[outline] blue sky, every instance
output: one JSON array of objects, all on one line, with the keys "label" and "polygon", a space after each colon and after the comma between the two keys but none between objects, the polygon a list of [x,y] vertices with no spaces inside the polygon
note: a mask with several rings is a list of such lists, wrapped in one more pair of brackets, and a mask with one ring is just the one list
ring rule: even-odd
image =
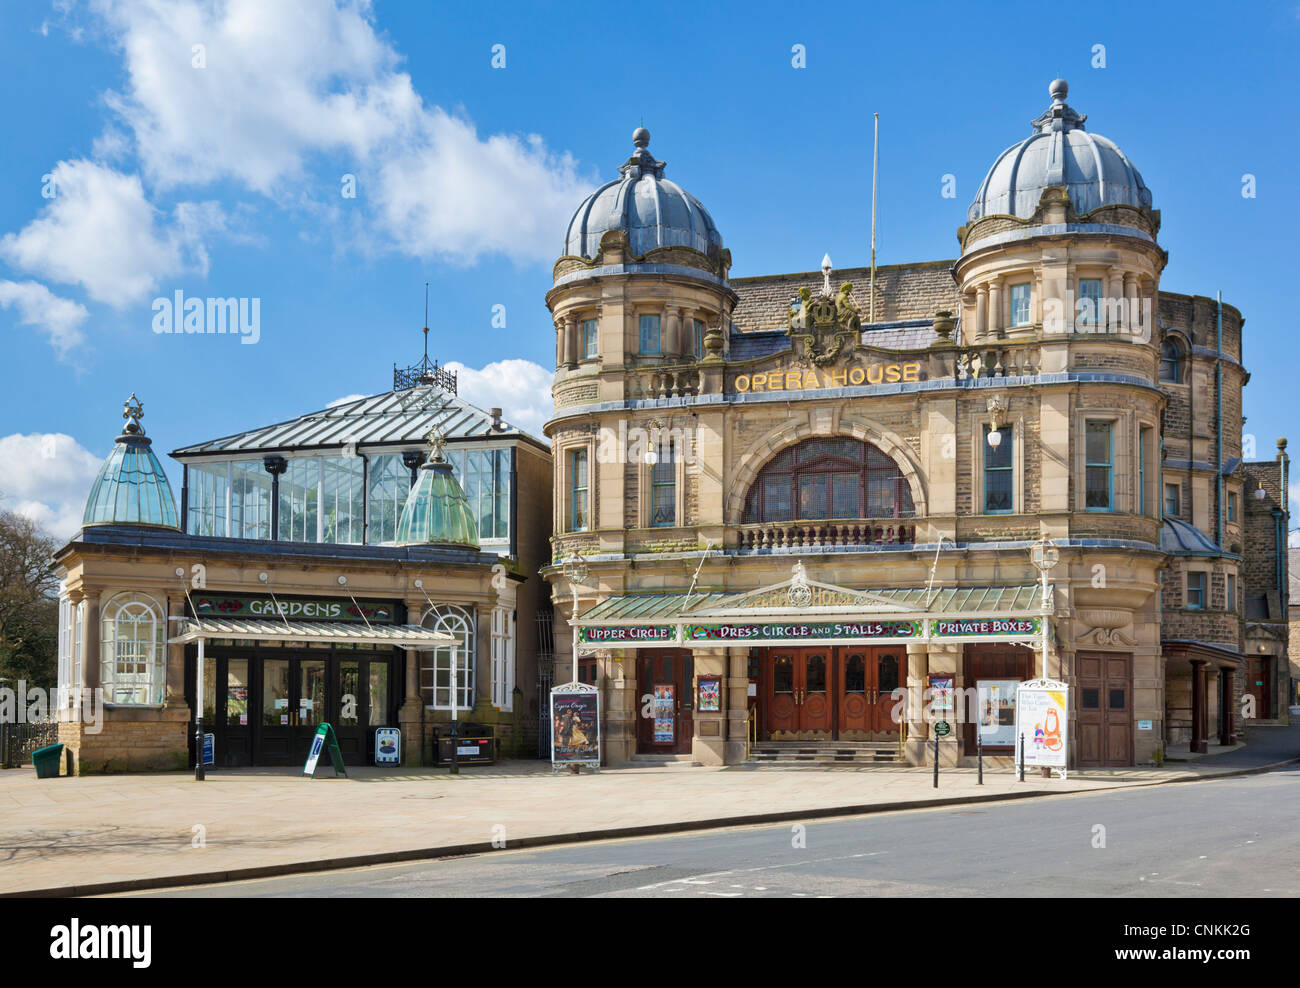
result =
[{"label": "blue sky", "polygon": [[[1162,211],[1166,290],[1222,295],[1246,314],[1247,430],[1267,458],[1278,435],[1295,434],[1289,313],[1294,278],[1283,240],[1300,222],[1295,128],[1287,109],[1297,88],[1298,5],[1089,4],[1066,11],[1036,3],[980,5],[597,4],[467,4],[154,0],[27,3],[0,6],[0,142],[0,320],[10,372],[0,396],[0,491],[65,535],[120,424],[121,400],[135,390],[159,452],[307,412],[343,396],[388,389],[393,365],[419,358],[424,282],[430,282],[431,355],[463,365],[462,395],[534,429],[544,416],[555,342],[543,299],[570,211],[629,154],[631,130],[643,120],[669,175],[705,202],[734,255],[733,276],[815,269],[826,251],[840,268],[865,264],[869,245],[872,111],[881,113],[879,263],[951,258],[970,197],[998,151],[1026,135],[1058,72],[1070,81],[1070,102],[1135,160]],[[153,300],[174,294],[260,299],[260,340],[153,333]],[[957,198],[941,196],[943,175],[956,176]],[[792,67],[792,46],[806,47],[806,69]],[[1255,175],[1256,198],[1242,198],[1245,174]],[[492,327],[494,306],[505,306],[505,329]],[[493,67],[493,45],[504,45],[504,68]],[[356,197],[342,195],[345,175],[355,176]]]}]

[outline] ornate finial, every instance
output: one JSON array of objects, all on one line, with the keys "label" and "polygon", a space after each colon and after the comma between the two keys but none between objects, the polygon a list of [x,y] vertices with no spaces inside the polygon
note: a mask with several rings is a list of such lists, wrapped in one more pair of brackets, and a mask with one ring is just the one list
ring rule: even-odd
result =
[{"label": "ornate finial", "polygon": [[643,125],[634,130],[633,139],[634,146],[638,148],[647,148],[650,140],[650,132]]},{"label": "ornate finial", "polygon": [[823,293],[826,297],[830,297],[834,294],[831,287],[830,277],[832,269],[832,263],[828,253],[826,253],[823,258],[821,268],[823,275]]},{"label": "ornate finial", "polygon": [[124,403],[123,418],[129,421],[124,431],[128,434],[135,435],[144,435],[144,430],[139,421],[143,415],[143,405],[133,392]]},{"label": "ornate finial", "polygon": [[431,453],[429,460],[432,463],[440,463],[445,462],[444,450],[445,444],[445,438],[443,433],[437,426],[433,426],[425,438],[429,444]]},{"label": "ornate finial", "polygon": [[1049,85],[1049,94],[1054,102],[1064,102],[1068,94],[1068,84],[1063,78],[1057,78]]}]

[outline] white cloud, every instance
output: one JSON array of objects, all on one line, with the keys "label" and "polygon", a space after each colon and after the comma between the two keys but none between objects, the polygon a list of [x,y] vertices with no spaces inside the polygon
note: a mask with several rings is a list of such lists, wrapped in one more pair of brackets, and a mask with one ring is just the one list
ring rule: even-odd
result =
[{"label": "white cloud", "polygon": [[0,507],[31,517],[58,539],[70,538],[79,529],[87,496],[104,459],[83,448],[72,436],[60,433],[9,434],[0,438],[0,493],[4,494]]},{"label": "white cloud", "polygon": [[2,280],[0,284],[0,309],[15,308],[20,324],[35,326],[47,335],[60,357],[66,357],[69,351],[85,341],[80,328],[88,317],[88,311],[80,304],[53,294],[43,285],[33,281],[18,282]]},{"label": "white cloud", "polygon": [[[406,73],[398,70],[402,57],[375,29],[367,0],[231,0],[223,5],[187,0],[97,0],[94,5],[122,53],[128,78],[122,92],[108,93],[108,104],[131,131],[144,175],[162,189],[232,179],[276,199],[338,203],[342,173],[357,174],[357,208],[365,210],[374,229],[364,242],[377,249],[392,248],[416,256],[470,260],[487,251],[526,261],[555,259],[566,220],[592,184],[579,176],[572,157],[549,151],[538,135],[479,137],[472,123],[425,104]],[[326,155],[343,156],[326,179],[311,176]],[[202,45],[203,67],[195,67],[195,45]],[[117,140],[105,138],[103,148],[115,151]]]},{"label": "white cloud", "polygon": [[329,402],[325,408],[332,408],[351,403],[370,396],[368,394],[352,394],[341,397]]},{"label": "white cloud", "polygon": [[522,359],[509,359],[490,363],[480,369],[469,368],[458,362],[447,362],[446,368],[457,373],[458,395],[484,410],[494,407],[502,408],[504,421],[542,439],[542,425],[551,415],[553,405],[551,391],[554,374],[533,362]]},{"label": "white cloud", "polygon": [[184,203],[177,207],[174,228],[160,226],[158,212],[146,199],[140,178],[84,159],[59,162],[52,171],[56,193],[39,216],[20,231],[0,238],[0,256],[16,267],[62,284],[80,284],[91,298],[118,307],[150,296],[161,281],[194,265],[206,272],[206,258],[197,238],[216,223],[219,210],[214,204]]}]

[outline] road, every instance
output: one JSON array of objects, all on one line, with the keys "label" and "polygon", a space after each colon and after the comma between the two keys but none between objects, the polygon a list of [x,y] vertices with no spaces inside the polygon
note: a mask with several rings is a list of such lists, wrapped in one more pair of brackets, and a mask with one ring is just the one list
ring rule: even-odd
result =
[{"label": "road", "polygon": [[796,825],[770,825],[518,851],[508,849],[469,857],[186,888],[144,894],[204,897],[431,897],[454,896],[531,897],[965,897],[981,895],[1036,896],[1199,897],[1203,896],[1292,897],[1300,895],[1300,766],[1263,775],[977,806],[896,812]]}]

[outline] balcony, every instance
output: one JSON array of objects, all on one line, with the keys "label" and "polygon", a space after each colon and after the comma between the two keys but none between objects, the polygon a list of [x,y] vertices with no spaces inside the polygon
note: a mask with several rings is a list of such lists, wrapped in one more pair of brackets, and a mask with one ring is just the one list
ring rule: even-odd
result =
[{"label": "balcony", "polygon": [[890,518],[886,519],[848,519],[804,520],[745,524],[736,529],[736,548],[742,551],[757,551],[779,549],[806,549],[850,547],[901,546],[914,544],[916,536],[916,525],[905,519]]}]

